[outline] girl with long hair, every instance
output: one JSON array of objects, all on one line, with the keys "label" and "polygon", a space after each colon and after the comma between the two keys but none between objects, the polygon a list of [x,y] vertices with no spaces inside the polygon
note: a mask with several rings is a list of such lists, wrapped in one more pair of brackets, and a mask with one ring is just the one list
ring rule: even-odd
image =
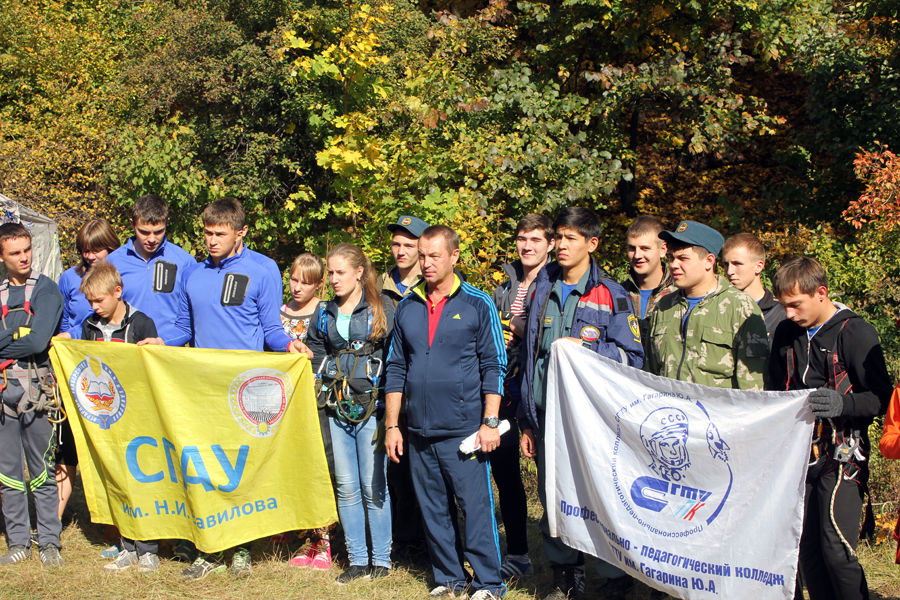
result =
[{"label": "girl with long hair", "polygon": [[[337,579],[338,584],[365,577],[382,577],[390,573],[391,525],[391,510],[386,482],[386,455],[378,428],[383,416],[383,363],[392,332],[393,304],[377,293],[373,265],[356,245],[342,243],[334,247],[327,255],[327,276],[336,296],[321,307],[308,332],[307,344],[314,354],[314,368],[321,377],[321,389],[318,393],[319,403],[327,405],[334,460],[338,510],[348,550],[350,565]],[[371,549],[367,542],[366,525],[367,519]]]}]

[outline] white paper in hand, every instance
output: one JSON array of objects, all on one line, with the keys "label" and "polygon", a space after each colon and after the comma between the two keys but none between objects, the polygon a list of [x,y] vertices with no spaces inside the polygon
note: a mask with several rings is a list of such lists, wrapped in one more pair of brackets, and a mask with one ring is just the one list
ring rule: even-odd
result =
[{"label": "white paper in hand", "polygon": [[[459,447],[460,452],[467,455],[472,453],[480,449],[480,445],[475,448],[475,442],[478,432],[476,432],[464,439],[461,443]],[[503,420],[499,422],[498,430],[501,436],[510,430],[510,425],[508,420]]]}]

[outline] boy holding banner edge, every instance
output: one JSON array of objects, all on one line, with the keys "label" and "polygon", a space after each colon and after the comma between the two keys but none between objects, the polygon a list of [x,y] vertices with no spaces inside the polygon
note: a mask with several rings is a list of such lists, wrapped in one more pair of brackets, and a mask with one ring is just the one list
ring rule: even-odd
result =
[{"label": "boy holding banner edge", "polygon": [[132,208],[131,221],[134,234],[125,244],[109,254],[107,260],[116,267],[124,283],[124,300],[159,324],[159,333],[163,338],[171,334],[181,303],[182,284],[191,271],[197,267],[197,261],[191,254],[167,239],[168,207],[163,199],[153,194],[147,194],[137,199]]},{"label": "boy holding banner edge", "polygon": [[[275,283],[264,267],[241,251],[248,228],[244,211],[236,198],[223,198],[208,205],[202,214],[205,240],[209,255],[185,280],[181,307],[173,336],[165,339],[165,345],[181,346],[191,340],[195,347],[203,348],[262,351],[265,345],[279,351],[311,353],[301,341],[292,339],[283,331],[279,311],[280,290],[274,290]],[[212,573],[224,573],[225,566],[217,562],[218,556],[201,553],[190,567],[181,572],[184,578],[200,579]],[[239,578],[248,577],[251,572],[249,547],[235,548],[231,570],[232,575]]]},{"label": "boy holding banner edge", "polygon": [[[810,390],[809,403],[816,420],[806,482],[804,518],[799,550],[800,571],[811,600],[848,600],[869,598],[866,578],[855,552],[859,534],[859,522],[868,480],[868,458],[870,447],[867,431],[875,416],[884,415],[893,390],[877,331],[846,306],[830,301],[826,274],[817,260],[806,257],[796,257],[784,263],[773,278],[773,293],[785,309],[787,317],[774,332],[769,367],[769,387],[773,390]],[[869,505],[866,522],[873,519]]]},{"label": "boy holding banner edge", "polygon": [[[127,303],[123,299],[123,282],[115,266],[101,259],[83,277],[79,290],[95,312],[82,322],[81,340],[130,343],[157,337],[157,331],[154,323],[150,318]],[[103,567],[103,571],[114,572],[126,570],[135,567],[142,573],[149,573],[157,570],[159,565],[158,541],[137,541],[121,536],[121,550],[114,560]]]}]

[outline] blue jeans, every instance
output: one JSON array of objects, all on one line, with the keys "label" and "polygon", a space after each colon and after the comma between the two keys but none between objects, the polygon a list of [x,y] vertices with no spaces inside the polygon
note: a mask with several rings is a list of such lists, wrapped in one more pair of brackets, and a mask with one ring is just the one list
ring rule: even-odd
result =
[{"label": "blue jeans", "polygon": [[348,550],[350,565],[367,566],[370,562],[365,529],[367,513],[372,546],[371,561],[373,566],[391,568],[390,555],[392,538],[391,509],[386,481],[386,454],[383,447],[375,448],[375,438],[378,423],[374,416],[361,423],[353,424],[333,417],[329,418],[334,458],[335,477],[337,484],[337,506]]}]

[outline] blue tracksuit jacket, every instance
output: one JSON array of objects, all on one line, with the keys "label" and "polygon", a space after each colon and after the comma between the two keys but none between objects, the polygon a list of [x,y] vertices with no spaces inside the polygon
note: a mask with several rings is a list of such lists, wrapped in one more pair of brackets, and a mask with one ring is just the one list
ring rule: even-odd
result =
[{"label": "blue tracksuit jacket", "polygon": [[68,332],[73,339],[81,339],[82,327],[84,320],[94,313],[88,301],[79,289],[83,278],[77,274],[76,268],[72,267],[66,270],[59,279],[58,285],[64,300],[64,305],[62,321],[60,328],[61,333]]},{"label": "blue tracksuit jacket", "polygon": [[123,280],[123,299],[153,320],[158,326],[160,337],[175,336],[173,328],[182,303],[181,292],[184,279],[197,265],[196,259],[177,245],[165,239],[149,261],[145,261],[134,248],[135,239],[133,236],[122,246],[109,255],[107,260],[117,268]]},{"label": "blue tracksuit jacket", "polygon": [[264,343],[274,350],[285,351],[291,341],[282,328],[279,311],[280,303],[273,289],[272,279],[263,268],[243,253],[221,260],[216,267],[209,258],[192,271],[185,282],[181,306],[172,337],[161,336],[167,345],[180,346],[192,339],[194,347],[263,351]]},{"label": "blue tracksuit jacket", "polygon": [[274,285],[273,289],[277,292],[277,301],[281,303],[283,296],[283,283],[282,274],[276,262],[271,258],[253,250],[244,245],[241,250],[241,254],[246,254],[249,259],[263,267],[272,279]]},{"label": "blue tracksuit jacket", "polygon": [[468,284],[456,273],[454,286],[443,308],[432,346],[428,342],[428,308],[426,298],[426,282],[419,283],[396,307],[394,322],[394,334],[387,362],[385,393],[405,392],[407,399],[407,414],[409,430],[425,437],[469,435],[480,427],[483,416],[483,394],[502,394],[506,365],[505,345],[498,313],[490,296]]}]

